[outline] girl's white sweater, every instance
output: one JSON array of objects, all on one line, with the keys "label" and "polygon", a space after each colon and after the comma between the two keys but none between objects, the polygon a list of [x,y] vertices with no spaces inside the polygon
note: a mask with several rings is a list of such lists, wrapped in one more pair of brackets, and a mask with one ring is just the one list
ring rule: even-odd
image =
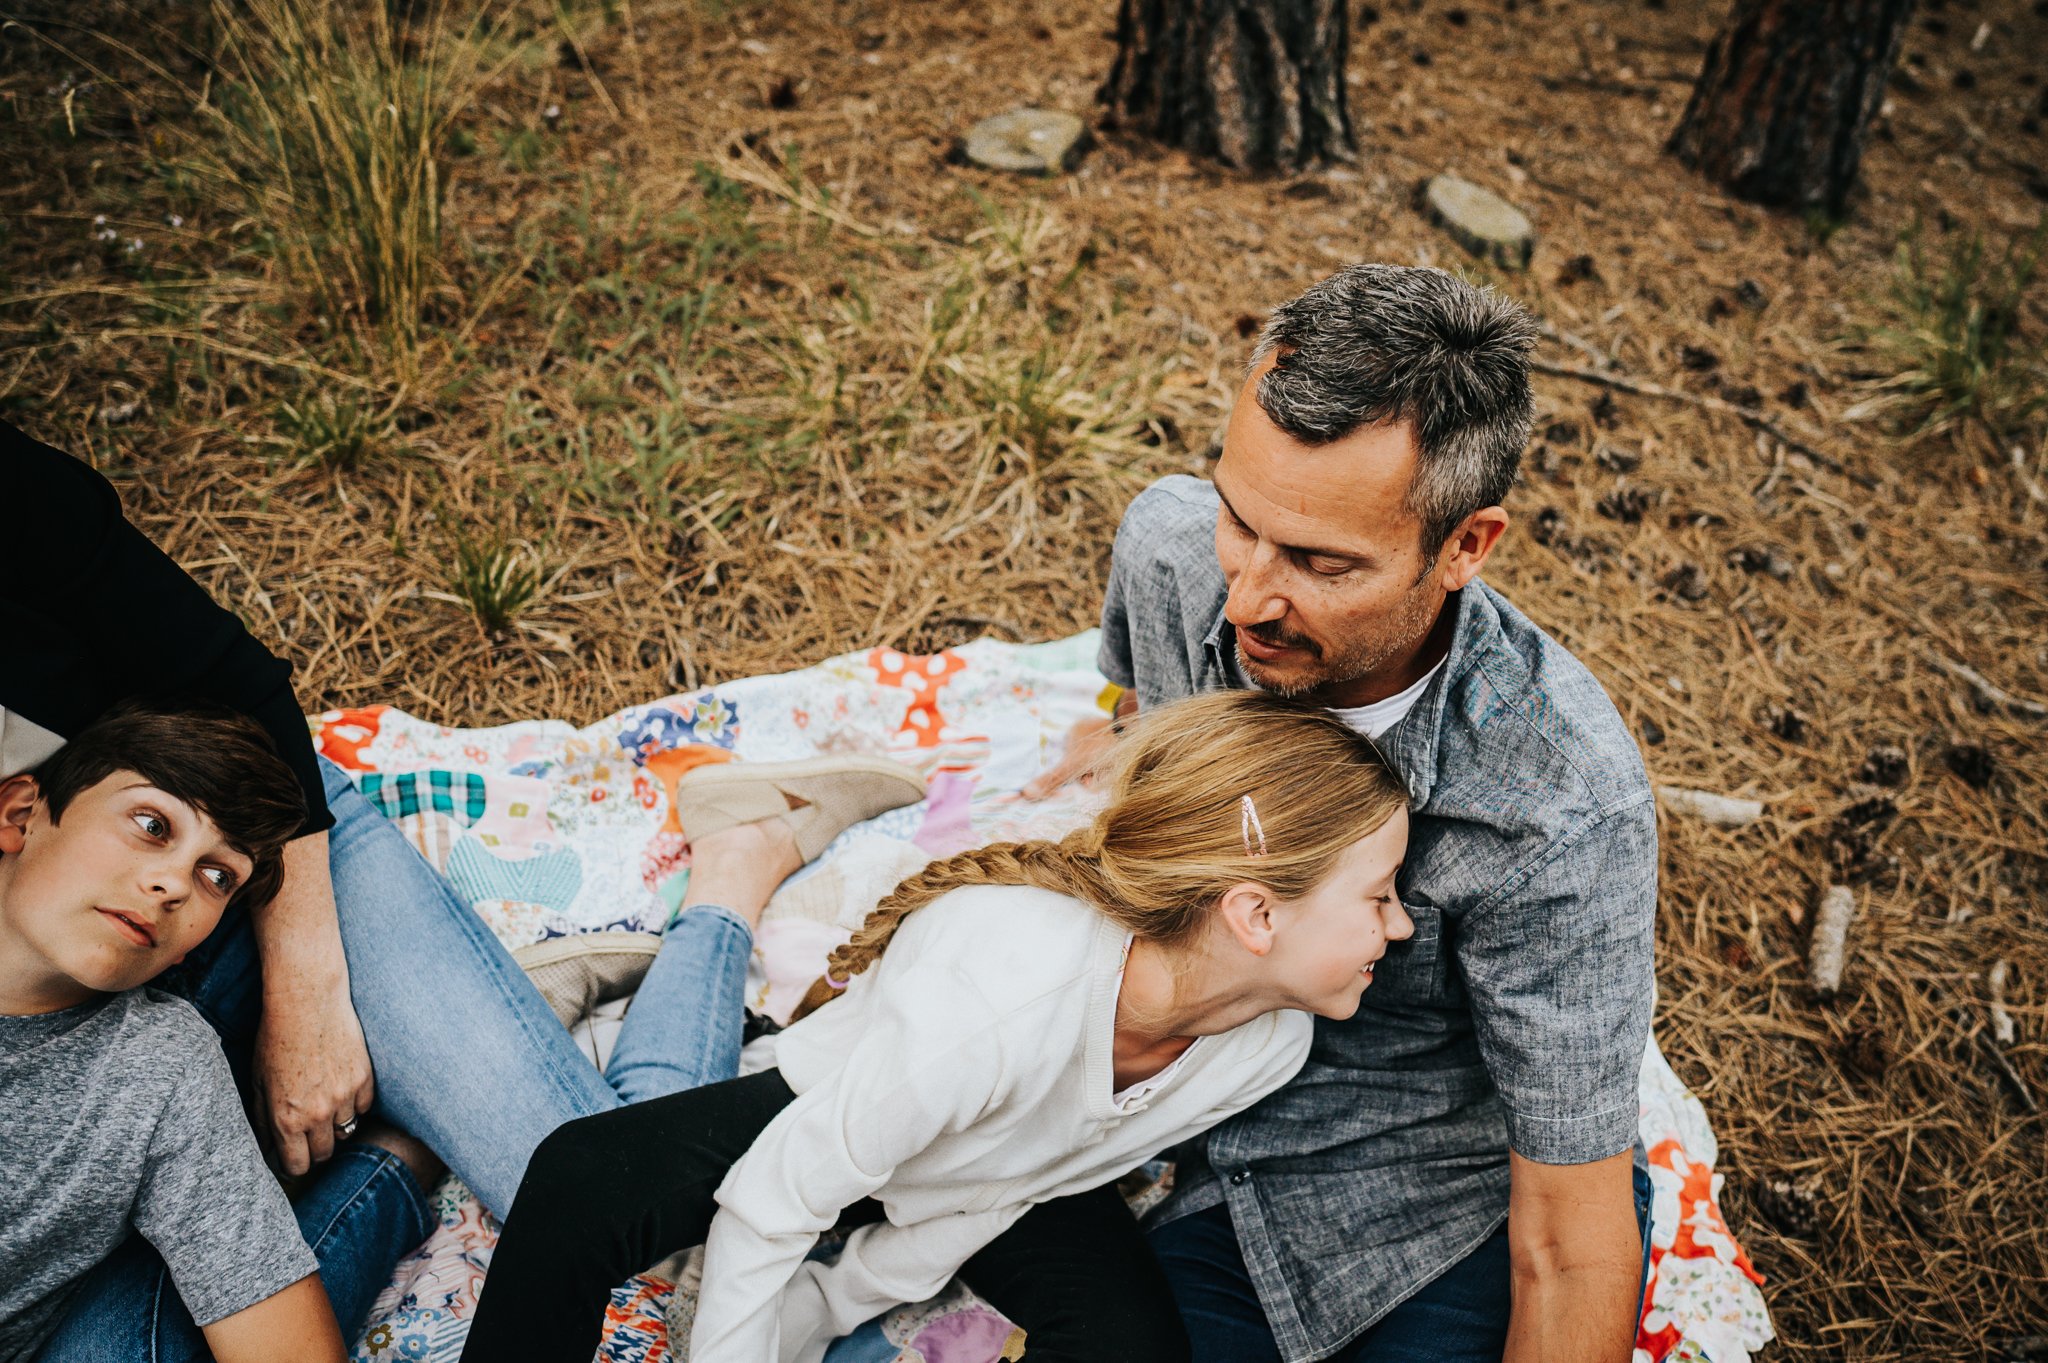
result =
[{"label": "girl's white sweater", "polygon": [[[1120,1107],[1113,1098],[1112,1049],[1116,997],[1126,933],[1080,901],[1039,889],[976,886],[951,892],[906,918],[885,954],[833,1002],[774,1038],[774,1062],[797,1097],[766,1129],[719,1187],[691,1344],[692,1363],[817,1363],[830,1341],[895,1305],[932,1297],[978,1251],[1037,1203],[1100,1186],[1253,1104],[1289,1079],[1306,1059],[1313,1031],[1308,1014],[1280,1011],[1195,1043],[1164,1085]],[[887,1220],[855,1230],[835,1263],[804,1259],[845,1207],[871,1195],[885,1206]]]}]

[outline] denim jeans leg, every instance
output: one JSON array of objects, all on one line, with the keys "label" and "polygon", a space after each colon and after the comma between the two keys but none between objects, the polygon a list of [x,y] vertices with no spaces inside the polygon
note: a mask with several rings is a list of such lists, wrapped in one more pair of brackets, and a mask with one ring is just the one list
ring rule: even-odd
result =
[{"label": "denim jeans leg", "polygon": [[684,912],[666,930],[660,950],[629,1007],[604,1075],[621,1100],[632,1104],[737,1076],[742,1039],[746,974],[753,943],[753,932],[741,917],[725,908],[706,905]]},{"label": "denim jeans leg", "polygon": [[394,825],[362,797],[345,771],[323,762],[328,802],[336,822],[330,834],[330,864],[353,1000],[367,1039],[382,1115],[428,1144],[496,1215],[507,1214],[531,1153],[544,1137],[573,1118],[613,1109],[620,1100],[578,1048],[508,951]]},{"label": "denim jeans leg", "polygon": [[1146,1238],[1164,1270],[1188,1334],[1194,1363],[1278,1363],[1280,1353],[1241,1253],[1227,1206],[1218,1205],[1174,1219],[1151,1230]]},{"label": "denim jeans leg", "polygon": [[[313,1251],[345,1341],[354,1341],[397,1261],[423,1241],[433,1225],[426,1198],[404,1164],[385,1150],[353,1146],[324,1166],[294,1208],[301,1234]],[[209,1363],[212,1357],[201,1331],[180,1298],[161,1257],[141,1236],[133,1236],[86,1276],[57,1331],[35,1357],[35,1363],[108,1363],[109,1359],[143,1363]]]},{"label": "denim jeans leg", "polygon": [[294,1206],[299,1226],[321,1267],[322,1282],[336,1314],[344,1340],[352,1343],[367,1321],[372,1304],[391,1280],[393,1264],[424,1241],[435,1225],[426,1196],[405,1164],[392,1153],[374,1146],[353,1145],[324,1165],[314,1183]]}]

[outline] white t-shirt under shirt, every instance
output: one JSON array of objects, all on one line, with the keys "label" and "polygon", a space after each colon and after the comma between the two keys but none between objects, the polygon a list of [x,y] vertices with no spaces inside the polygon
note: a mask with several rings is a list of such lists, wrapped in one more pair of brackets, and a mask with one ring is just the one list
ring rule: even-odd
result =
[{"label": "white t-shirt under shirt", "polygon": [[[1113,1091],[1114,1013],[1126,931],[1075,899],[1030,887],[986,886],[954,890],[907,917],[883,956],[834,1001],[772,1038],[773,1062],[796,1096],[721,1183],[690,1352],[699,1363],[816,1363],[830,1341],[891,1306],[932,1296],[976,1253],[1036,1203],[1109,1184],[1158,1152],[1223,1121],[1280,1087],[1305,1061],[1314,1029],[1305,1012],[1274,1012],[1195,1044],[1153,1085]],[[883,1203],[888,1220],[856,1229],[833,1265],[803,1259],[844,1208],[868,1195]]]},{"label": "white t-shirt under shirt", "polygon": [[1347,709],[1333,708],[1328,712],[1354,730],[1374,739],[1378,739],[1405,718],[1443,666],[1440,661],[1410,686],[1397,694],[1369,704]]}]

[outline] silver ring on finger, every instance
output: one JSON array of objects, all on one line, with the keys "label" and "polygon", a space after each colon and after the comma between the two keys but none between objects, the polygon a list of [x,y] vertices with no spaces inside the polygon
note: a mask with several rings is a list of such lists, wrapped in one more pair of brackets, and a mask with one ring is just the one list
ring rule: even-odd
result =
[{"label": "silver ring on finger", "polygon": [[339,1136],[344,1139],[352,1137],[358,1128],[359,1120],[352,1116],[336,1124],[335,1128]]}]

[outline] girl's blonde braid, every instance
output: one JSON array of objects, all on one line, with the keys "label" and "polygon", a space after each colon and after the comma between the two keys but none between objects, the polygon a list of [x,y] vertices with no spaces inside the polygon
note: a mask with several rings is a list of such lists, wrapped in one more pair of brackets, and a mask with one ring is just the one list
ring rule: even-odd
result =
[{"label": "girl's blonde braid", "polygon": [[1057,842],[1045,840],[995,843],[934,861],[898,885],[868,916],[851,938],[828,956],[825,974],[811,986],[791,1017],[794,1022],[837,995],[852,977],[865,971],[884,951],[906,917],[952,890],[972,886],[1001,885],[1043,888],[1101,906],[1105,898],[1099,863],[1102,835],[1092,825]]}]

